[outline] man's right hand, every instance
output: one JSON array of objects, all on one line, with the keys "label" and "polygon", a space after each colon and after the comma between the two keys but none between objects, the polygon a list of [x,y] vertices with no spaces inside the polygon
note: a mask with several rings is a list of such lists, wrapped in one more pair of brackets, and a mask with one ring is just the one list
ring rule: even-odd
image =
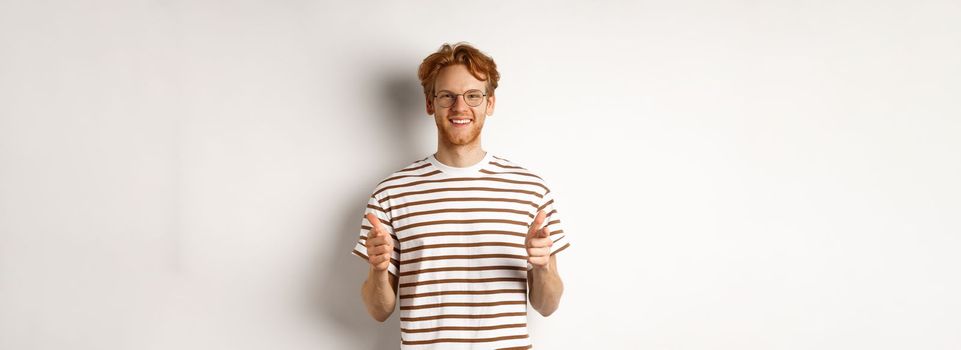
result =
[{"label": "man's right hand", "polygon": [[394,246],[393,238],[373,213],[369,213],[365,216],[372,227],[368,232],[365,244],[369,263],[371,267],[368,272],[368,276],[362,287],[362,297],[369,314],[381,323],[388,318],[395,308],[398,283],[397,277],[387,272],[390,265]]},{"label": "man's right hand", "polygon": [[369,230],[365,244],[369,263],[376,272],[386,272],[390,264],[390,260],[394,249],[394,245],[392,237],[383,226],[379,219],[372,213],[367,213],[366,217],[372,228]]}]

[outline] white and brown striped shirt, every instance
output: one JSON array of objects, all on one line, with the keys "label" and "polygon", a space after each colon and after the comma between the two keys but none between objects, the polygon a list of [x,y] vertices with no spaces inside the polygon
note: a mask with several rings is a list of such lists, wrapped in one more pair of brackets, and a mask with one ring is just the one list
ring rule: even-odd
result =
[{"label": "white and brown striped shirt", "polygon": [[[527,327],[527,272],[530,267],[524,245],[526,233],[539,209],[547,214],[546,224],[554,241],[551,255],[568,248],[569,243],[554,205],[553,195],[542,178],[511,162],[487,152],[485,158],[473,166],[461,168],[447,166],[430,156],[399,170],[376,186],[365,213],[374,213],[395,240],[395,248],[388,271],[399,278],[401,349],[531,349]],[[358,241],[352,252],[366,261],[365,239],[371,224],[363,217]]]}]

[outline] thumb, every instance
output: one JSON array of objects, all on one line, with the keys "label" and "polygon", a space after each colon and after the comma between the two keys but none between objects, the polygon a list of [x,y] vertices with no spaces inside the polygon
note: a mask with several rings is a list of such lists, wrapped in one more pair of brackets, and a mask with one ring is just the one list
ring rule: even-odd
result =
[{"label": "thumb", "polygon": [[540,230],[538,232],[538,237],[543,238],[549,237],[550,235],[550,229],[546,226],[545,226]]}]

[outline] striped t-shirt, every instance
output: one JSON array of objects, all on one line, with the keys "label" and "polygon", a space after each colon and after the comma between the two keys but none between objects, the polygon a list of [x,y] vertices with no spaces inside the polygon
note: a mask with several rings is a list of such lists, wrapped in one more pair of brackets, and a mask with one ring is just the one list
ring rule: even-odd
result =
[{"label": "striped t-shirt", "polygon": [[[402,349],[531,349],[527,326],[527,271],[531,268],[524,244],[527,232],[538,210],[544,210],[553,241],[551,255],[568,247],[569,243],[554,205],[553,195],[543,179],[516,164],[487,152],[485,158],[473,166],[460,168],[445,165],[432,156],[417,161],[393,174],[376,186],[365,213],[374,213],[394,239],[395,248],[388,271],[399,278],[398,285]],[[366,259],[365,239],[371,226],[363,217],[358,241],[351,253]]]}]

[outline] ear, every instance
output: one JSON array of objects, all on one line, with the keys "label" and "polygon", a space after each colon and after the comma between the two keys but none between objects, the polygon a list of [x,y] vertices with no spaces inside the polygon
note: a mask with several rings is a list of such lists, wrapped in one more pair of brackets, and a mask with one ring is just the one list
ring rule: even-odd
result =
[{"label": "ear", "polygon": [[488,98],[487,105],[487,109],[486,114],[489,116],[493,114],[494,112],[495,103],[496,101],[495,96],[489,96]]},{"label": "ear", "polygon": [[433,116],[435,113],[434,108],[431,97],[425,95],[426,105],[426,110],[427,114]]}]

